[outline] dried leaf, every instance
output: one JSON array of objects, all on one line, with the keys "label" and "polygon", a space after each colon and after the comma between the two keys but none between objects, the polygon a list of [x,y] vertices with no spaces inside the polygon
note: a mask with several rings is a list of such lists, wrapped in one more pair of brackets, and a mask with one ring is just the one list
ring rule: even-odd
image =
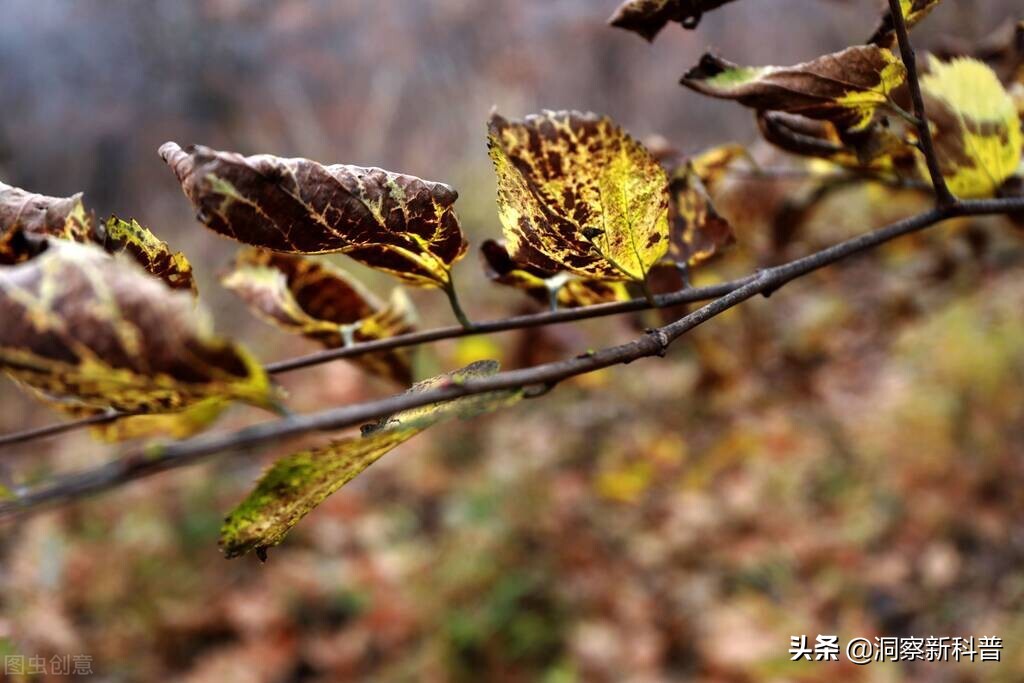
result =
[{"label": "dried leaf", "polygon": [[0,265],[7,265],[20,262],[34,255],[43,249],[46,238],[51,237],[80,242],[90,241],[93,237],[93,217],[85,210],[81,193],[65,198],[57,198],[29,192],[0,182]]},{"label": "dried leaf", "polygon": [[669,183],[671,236],[670,255],[675,262],[693,267],[705,262],[725,247],[735,242],[735,237],[730,224],[715,210],[703,180],[697,170],[698,166],[691,162],[675,171]]},{"label": "dried leaf", "polygon": [[649,152],[608,118],[575,112],[547,112],[512,123],[494,113],[489,124],[489,148],[497,175],[499,212],[509,252],[517,263],[549,272],[568,271],[586,278],[643,281],[652,265],[662,258],[668,249],[666,174]]},{"label": "dried leaf", "polygon": [[[236,557],[253,550],[264,554],[266,548],[280,544],[292,527],[330,495],[357,476],[386,453],[436,423],[455,417],[467,418],[513,404],[521,398],[521,391],[504,391],[460,398],[400,412],[363,429],[362,436],[347,438],[320,448],[300,452],[281,459],[265,473],[253,492],[227,516],[221,531],[221,545],[227,557]],[[480,361],[462,369],[418,383],[406,393],[418,393],[453,382],[463,382],[471,378],[490,376],[499,371],[496,361]]]},{"label": "dried leaf", "polygon": [[72,401],[88,409],[114,409],[136,412],[163,412],[180,410],[211,397],[240,400],[267,407],[277,398],[262,367],[241,347],[213,335],[209,318],[195,308],[192,297],[182,292],[174,292],[131,263],[107,255],[97,247],[54,240],[40,256],[21,264],[0,269],[0,369],[55,401]]},{"label": "dried leaf", "polygon": [[728,3],[733,0],[627,0],[618,9],[608,22],[613,26],[635,32],[651,42],[669,22],[676,22],[688,29],[696,28],[703,14]]},{"label": "dried leaf", "polygon": [[706,53],[698,65],[689,71],[681,81],[684,86],[713,97],[733,100],[760,111],[782,111],[801,115],[809,118],[830,121],[843,131],[862,129],[871,123],[876,109],[889,101],[890,93],[904,82],[907,73],[904,65],[891,51],[873,46],[857,46],[790,67],[748,67],[736,65]]},{"label": "dried leaf", "polygon": [[[239,253],[232,270],[222,278],[222,284],[243,299],[258,316],[284,329],[315,340],[329,348],[342,347],[348,342],[365,342],[409,333],[415,329],[415,312],[405,291],[396,287],[388,305],[384,305],[357,281],[341,269],[325,262],[257,249],[246,249]],[[352,362],[374,374],[407,386],[412,382],[411,353],[407,348],[352,357]]]},{"label": "dried leaf", "polygon": [[628,299],[630,295],[622,283],[593,280],[583,280],[564,274],[552,273],[528,266],[520,266],[513,261],[503,243],[487,239],[481,246],[481,252],[487,277],[493,282],[525,291],[531,297],[542,304],[550,305],[553,297],[559,308],[572,308]]},{"label": "dried leaf", "polygon": [[180,252],[172,252],[167,243],[156,237],[153,233],[133,219],[129,222],[112,215],[105,224],[104,248],[110,253],[128,253],[148,272],[164,281],[173,289],[186,289],[195,294],[197,293],[191,266],[185,255]]},{"label": "dried leaf", "polygon": [[[931,13],[941,0],[899,0],[907,28],[912,28]],[[896,45],[895,26],[891,12],[887,8],[878,27],[867,42],[882,47],[891,48]]]},{"label": "dried leaf", "polygon": [[[1021,123],[1014,100],[1003,87],[990,67],[977,60],[962,58],[946,62],[930,59],[928,72],[921,76],[921,84],[941,170],[951,192],[960,197],[991,197],[1007,179],[1015,173],[1021,160],[1022,144]],[[921,177],[927,177],[925,160],[919,155]]]},{"label": "dried leaf", "polygon": [[450,287],[450,266],[465,254],[467,246],[453,208],[458,192],[446,185],[379,169],[342,165],[325,166],[303,158],[288,159],[267,155],[246,156],[195,145],[184,150],[175,143],[165,143],[159,153],[172,168],[197,211],[197,218],[214,231],[245,243],[279,252],[308,254],[343,253],[368,266],[387,272],[415,286]]}]

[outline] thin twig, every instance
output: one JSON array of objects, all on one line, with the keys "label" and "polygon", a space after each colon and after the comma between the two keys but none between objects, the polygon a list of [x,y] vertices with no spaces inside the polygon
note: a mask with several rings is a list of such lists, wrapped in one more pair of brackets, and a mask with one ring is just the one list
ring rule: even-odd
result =
[{"label": "thin twig", "polygon": [[925,158],[935,193],[936,201],[939,206],[951,205],[957,200],[948,189],[940,167],[925,109],[924,101],[920,85],[915,52],[910,40],[901,5],[899,0],[889,0],[890,10],[902,58],[907,71],[907,82],[911,96],[921,150]]},{"label": "thin twig", "polygon": [[401,411],[462,396],[519,388],[549,388],[569,378],[646,357],[663,355],[672,342],[690,330],[759,293],[768,296],[792,280],[902,236],[913,233],[958,216],[1000,214],[1024,210],[1024,198],[957,202],[933,209],[843,242],[810,255],[757,273],[738,287],[671,324],[650,331],[634,341],[562,361],[500,373],[492,377],[452,384],[428,391],[396,395],[385,399],[284,418],[256,425],[231,433],[204,435],[158,447],[136,451],[125,457],[86,471],[56,477],[40,487],[18,493],[14,499],[0,502],[0,520],[48,505],[100,492],[155,473],[187,465],[214,454],[253,448],[310,432],[343,429]]}]

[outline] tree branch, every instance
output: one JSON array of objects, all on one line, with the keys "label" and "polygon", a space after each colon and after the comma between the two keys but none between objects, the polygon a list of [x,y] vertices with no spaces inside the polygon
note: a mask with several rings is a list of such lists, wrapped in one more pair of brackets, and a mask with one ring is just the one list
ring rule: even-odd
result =
[{"label": "tree branch", "polygon": [[949,190],[941,171],[925,109],[924,101],[921,89],[915,51],[910,41],[905,19],[899,0],[889,0],[890,12],[900,49],[902,59],[907,70],[907,82],[911,97],[921,149],[926,161],[938,206],[952,205],[957,200]]},{"label": "tree branch", "polygon": [[956,202],[944,205],[843,242],[810,255],[757,273],[732,290],[671,324],[650,331],[634,341],[562,361],[500,373],[492,377],[449,385],[419,393],[398,395],[385,399],[284,418],[256,425],[232,433],[204,435],[162,446],[146,448],[90,470],[56,477],[40,487],[25,491],[16,491],[14,499],[0,502],[0,520],[48,505],[100,492],[155,473],[187,465],[221,452],[253,448],[314,431],[339,430],[408,409],[463,396],[510,389],[550,388],[565,379],[646,357],[664,355],[669,345],[688,331],[758,294],[769,295],[792,280],[902,236],[913,233],[954,217],[973,215],[1001,214],[1024,210],[1024,198]]}]

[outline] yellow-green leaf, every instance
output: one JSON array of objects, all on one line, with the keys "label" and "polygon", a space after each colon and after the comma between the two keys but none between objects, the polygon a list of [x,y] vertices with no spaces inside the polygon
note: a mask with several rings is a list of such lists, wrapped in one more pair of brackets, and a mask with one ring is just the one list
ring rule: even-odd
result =
[{"label": "yellow-green leaf", "polygon": [[[267,548],[281,543],[289,531],[309,512],[385,454],[430,426],[453,417],[470,417],[516,403],[521,397],[521,391],[505,391],[464,397],[398,413],[364,428],[362,435],[337,441],[323,447],[300,452],[281,459],[265,473],[252,493],[227,516],[221,531],[221,545],[227,557],[235,557],[253,550],[263,559]],[[421,392],[452,382],[463,382],[471,378],[493,375],[499,369],[495,361],[482,361],[453,372],[416,384],[409,392]]]},{"label": "yellow-green leaf", "polygon": [[172,252],[167,243],[156,237],[153,233],[133,219],[126,221],[112,215],[105,223],[105,231],[104,247],[110,253],[128,253],[148,272],[164,281],[173,289],[185,289],[197,294],[191,266],[185,255],[180,252]]},{"label": "yellow-green leaf", "polygon": [[889,101],[890,93],[904,82],[907,72],[901,61],[889,50],[873,46],[858,46],[789,67],[772,66],[750,67],[737,65],[706,53],[698,65],[689,71],[681,81],[684,86],[713,97],[733,100],[760,111],[781,111],[832,122],[843,131],[862,129],[871,123],[876,109]]},{"label": "yellow-green leaf", "polygon": [[606,117],[590,114],[548,111],[514,123],[494,114],[489,125],[489,148],[497,175],[499,212],[509,252],[517,263],[550,272],[566,271],[591,279],[644,281],[650,268],[665,255],[668,247],[667,180],[664,170],[643,146]]},{"label": "yellow-green leaf", "polygon": [[94,226],[93,216],[84,208],[81,192],[64,199],[29,192],[0,182],[0,265],[7,265],[20,262],[42,250],[42,244],[50,237],[80,242],[93,240]]},{"label": "yellow-green leaf", "polygon": [[481,253],[487,277],[493,282],[525,291],[530,297],[545,305],[556,305],[561,308],[572,308],[628,299],[630,295],[623,283],[580,279],[564,273],[552,273],[529,266],[520,266],[513,261],[504,244],[494,240],[486,240],[481,246]]},{"label": "yellow-green leaf", "polygon": [[[1020,119],[1014,102],[990,67],[976,59],[960,58],[947,62],[931,59],[926,73],[920,79],[940,167],[951,192],[963,198],[992,196],[1005,181],[1015,173],[1020,163],[1023,144]],[[929,177],[922,154],[918,159],[922,177]]]},{"label": "yellow-green leaf", "polygon": [[454,210],[458,192],[446,185],[380,169],[341,165],[325,166],[307,159],[258,155],[249,157],[199,146],[183,149],[174,143],[165,143],[159,153],[173,169],[185,193],[197,210],[197,219],[216,232],[248,244],[279,252],[307,254],[342,253],[368,266],[387,272],[413,285],[449,288],[451,265],[465,254],[467,246]]},{"label": "yellow-green leaf", "polygon": [[[242,298],[259,317],[286,330],[315,340],[329,348],[337,348],[352,342],[366,342],[409,333],[415,329],[415,313],[412,303],[403,289],[395,288],[387,305],[383,304],[351,276],[341,269],[323,261],[247,248],[238,254],[233,269],[222,278],[222,284]],[[371,373],[407,386],[412,382],[411,353],[407,348],[355,356],[351,361]]]},{"label": "yellow-green leaf", "polygon": [[180,410],[211,397],[239,400],[270,407],[277,398],[262,367],[241,347],[213,334],[210,318],[197,308],[188,293],[173,291],[132,263],[106,254],[97,247],[53,239],[44,253],[24,263],[0,269],[0,369],[55,401],[70,401],[89,409],[115,409],[133,412],[164,412]]}]

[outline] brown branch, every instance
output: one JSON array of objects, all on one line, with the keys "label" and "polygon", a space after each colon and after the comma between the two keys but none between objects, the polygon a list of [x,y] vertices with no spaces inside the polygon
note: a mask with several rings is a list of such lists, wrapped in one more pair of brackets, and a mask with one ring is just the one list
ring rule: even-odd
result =
[{"label": "brown branch", "polygon": [[469,381],[419,393],[403,394],[380,400],[287,417],[229,433],[205,435],[159,447],[141,450],[93,469],[57,477],[35,489],[15,492],[15,499],[0,502],[0,519],[8,518],[43,506],[100,492],[155,473],[187,465],[214,454],[265,445],[310,432],[343,429],[404,410],[462,396],[515,388],[538,389],[547,389],[568,378],[646,357],[663,356],[672,342],[690,330],[758,294],[769,295],[792,280],[892,240],[958,216],[1000,214],[1024,210],[1024,198],[953,202],[878,229],[793,261],[761,271],[736,288],[675,322],[650,331],[632,342],[558,362],[500,373],[490,378]]},{"label": "brown branch", "polygon": [[907,82],[911,97],[921,150],[924,155],[938,205],[944,206],[954,204],[957,200],[948,189],[940,167],[926,113],[924,101],[921,89],[915,51],[910,41],[905,19],[899,0],[889,0],[890,11],[903,62],[907,70]]}]

